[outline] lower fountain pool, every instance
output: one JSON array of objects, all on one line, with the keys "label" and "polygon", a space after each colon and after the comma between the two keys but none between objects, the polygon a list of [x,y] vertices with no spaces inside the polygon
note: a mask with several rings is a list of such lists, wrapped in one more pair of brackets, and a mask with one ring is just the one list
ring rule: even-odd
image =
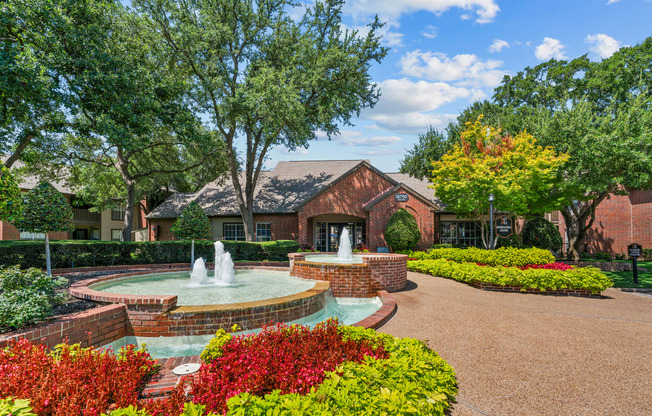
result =
[{"label": "lower fountain pool", "polygon": [[[103,347],[116,350],[128,344],[141,345],[145,344],[154,358],[164,358],[197,355],[201,353],[213,335],[196,335],[194,336],[159,337],[139,337],[129,336],[115,341]],[[341,324],[350,325],[356,323],[379,310],[383,302],[378,298],[336,298],[330,297],[324,309],[314,314],[301,319],[289,322],[286,324],[298,324],[312,326],[331,317],[336,317]],[[234,335],[259,332],[259,329],[234,333]]]},{"label": "lower fountain pool", "polygon": [[287,272],[256,269],[257,270],[237,270],[233,283],[226,285],[215,283],[198,284],[190,281],[187,272],[160,273],[138,277],[131,277],[112,280],[92,285],[91,288],[98,291],[130,295],[178,295],[177,305],[207,305],[239,303],[279,297],[300,293],[315,287],[315,281],[307,280],[289,276]]}]

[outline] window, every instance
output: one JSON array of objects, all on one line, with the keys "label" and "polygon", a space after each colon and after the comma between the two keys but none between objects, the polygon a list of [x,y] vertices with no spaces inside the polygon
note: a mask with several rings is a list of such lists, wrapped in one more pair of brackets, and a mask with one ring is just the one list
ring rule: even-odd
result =
[{"label": "window", "polygon": [[271,241],[271,224],[269,223],[256,223],[256,241],[260,242],[265,241]]},{"label": "window", "polygon": [[318,251],[328,251],[327,242],[327,223],[323,222],[315,222],[315,249]]},{"label": "window", "polygon": [[121,205],[111,210],[111,220],[118,221],[124,221],[125,213],[125,206]]},{"label": "window", "polygon": [[43,233],[21,232],[20,232],[20,239],[23,240],[44,240],[45,238],[45,234]]},{"label": "window", "polygon": [[448,221],[442,221],[440,228],[440,243],[479,247],[482,245],[480,225],[476,222]]},{"label": "window", "polygon": [[111,232],[111,241],[123,241],[122,234],[122,230],[120,229],[112,229]]},{"label": "window", "polygon": [[90,232],[90,239],[93,240],[100,240],[100,229],[98,228],[92,228]]},{"label": "window", "polygon": [[357,222],[355,228],[355,238],[354,242],[356,248],[360,245],[366,244],[366,223],[364,222]]},{"label": "window", "polygon": [[224,223],[223,226],[223,240],[240,241],[245,241],[246,239],[244,229],[244,225],[241,223]]}]

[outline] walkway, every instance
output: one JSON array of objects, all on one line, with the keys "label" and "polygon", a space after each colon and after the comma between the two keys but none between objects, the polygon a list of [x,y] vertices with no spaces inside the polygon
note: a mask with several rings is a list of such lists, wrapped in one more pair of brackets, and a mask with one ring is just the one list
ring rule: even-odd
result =
[{"label": "walkway", "polygon": [[652,297],[610,289],[603,293],[607,297],[600,299],[543,296],[482,291],[455,281],[413,273],[408,273],[409,285],[405,291],[394,293],[398,306],[397,314],[378,331],[402,337],[412,337],[424,340],[456,369],[460,390],[451,416],[506,415],[629,415],[652,415]]}]

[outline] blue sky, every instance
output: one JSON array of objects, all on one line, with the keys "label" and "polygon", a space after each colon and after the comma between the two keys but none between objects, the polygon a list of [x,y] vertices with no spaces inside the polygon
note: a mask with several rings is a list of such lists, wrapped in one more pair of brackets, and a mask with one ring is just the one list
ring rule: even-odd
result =
[{"label": "blue sky", "polygon": [[345,23],[348,28],[363,28],[377,14],[386,23],[383,43],[391,48],[385,60],[371,69],[373,80],[380,84],[382,95],[378,104],[353,120],[354,126],[341,126],[341,135],[329,141],[324,137],[310,143],[310,147],[289,153],[283,148],[274,149],[266,166],[270,169],[280,160],[369,159],[373,165],[387,172],[397,171],[405,152],[416,143],[418,134],[426,131],[429,125],[442,129],[465,108],[476,100],[491,97],[493,89],[499,84],[505,74],[514,74],[528,66],[534,66],[551,58],[571,59],[587,53],[592,60],[600,60],[609,56],[620,47],[639,43],[652,34],[652,0],[549,0],[543,1],[521,0],[348,0],[345,9]]}]

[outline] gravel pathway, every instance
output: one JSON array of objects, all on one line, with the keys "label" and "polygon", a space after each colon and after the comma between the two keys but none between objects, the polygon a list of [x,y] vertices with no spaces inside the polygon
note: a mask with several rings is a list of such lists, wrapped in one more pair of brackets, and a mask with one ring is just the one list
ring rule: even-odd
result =
[{"label": "gravel pathway", "polygon": [[402,337],[412,337],[424,340],[455,368],[460,390],[451,416],[505,415],[646,415],[652,415],[652,297],[609,288],[601,299],[544,296],[483,291],[455,281],[414,273],[408,273],[409,285],[406,290],[393,294],[398,304],[398,313],[379,331]]}]

